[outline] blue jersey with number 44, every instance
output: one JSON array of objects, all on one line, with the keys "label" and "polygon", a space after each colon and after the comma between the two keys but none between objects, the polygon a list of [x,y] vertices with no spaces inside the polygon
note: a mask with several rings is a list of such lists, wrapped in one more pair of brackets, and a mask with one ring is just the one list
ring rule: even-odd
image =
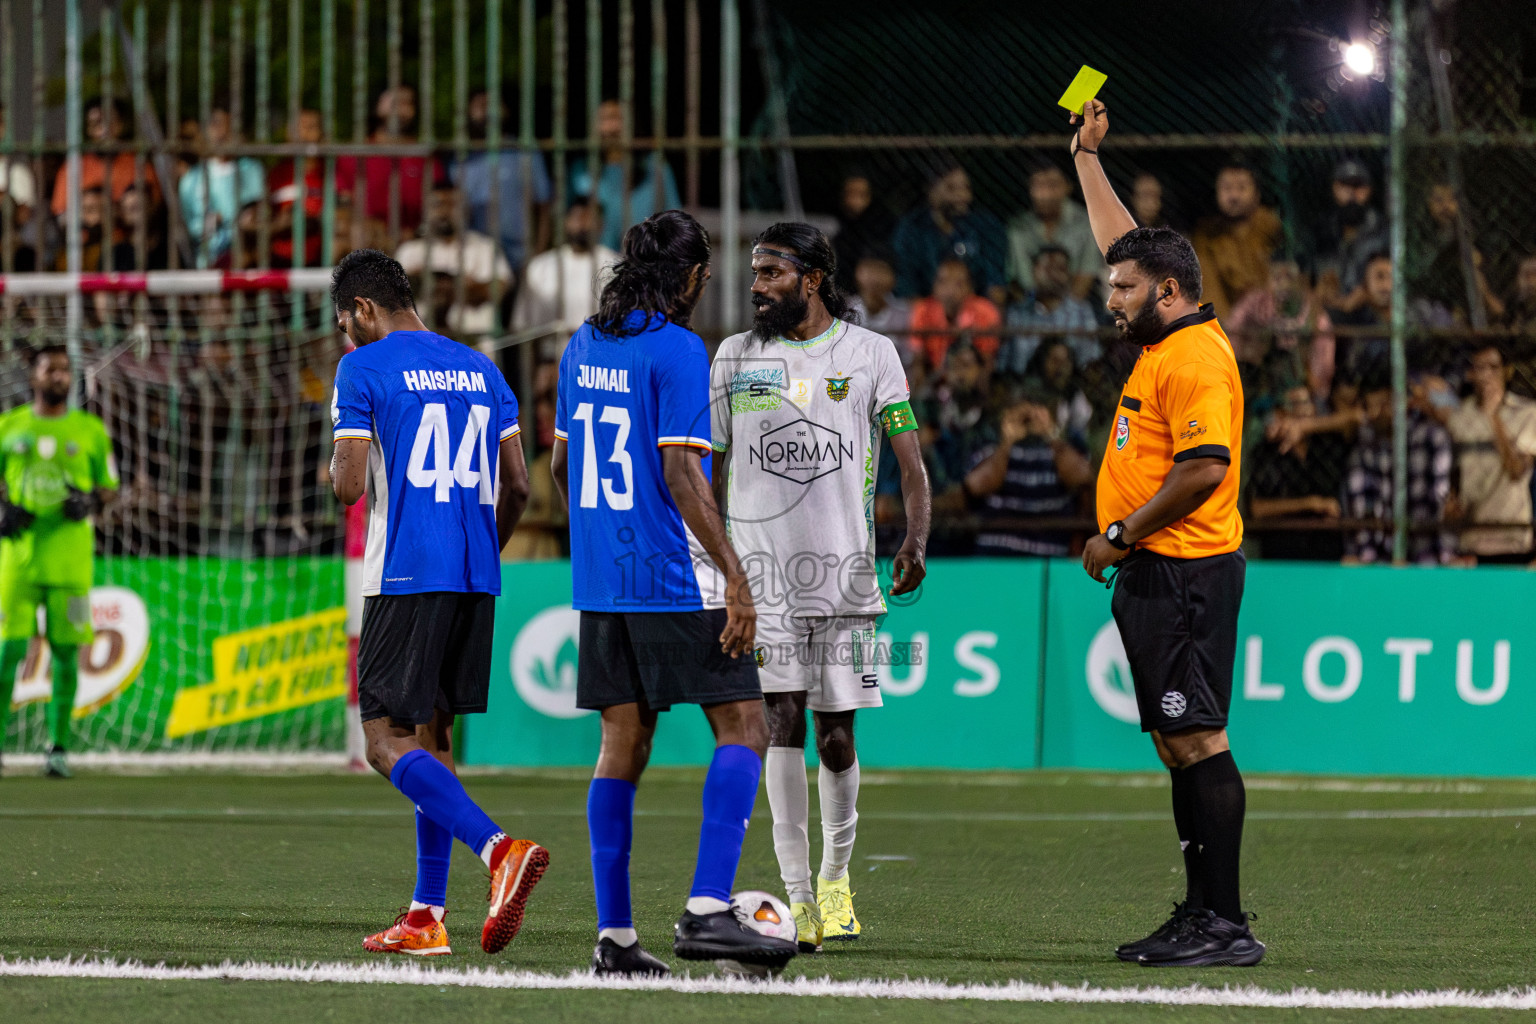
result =
[{"label": "blue jersey with number 44", "polygon": [[655,315],[642,333],[624,337],[609,336],[584,323],[567,344],[559,369],[555,435],[566,441],[574,607],[584,611],[671,612],[723,607],[723,583],[717,569],[683,522],[664,477],[662,450],[679,445],[707,458],[711,451],[709,365],[703,342],[692,332]]},{"label": "blue jersey with number 44", "polygon": [[457,592],[501,594],[500,553],[495,518],[499,443],[518,433],[517,401],[494,362],[470,347],[428,331],[397,331],[345,355],[338,364],[332,410],[335,438],[370,440],[367,475],[368,529],[364,561],[364,595]]}]

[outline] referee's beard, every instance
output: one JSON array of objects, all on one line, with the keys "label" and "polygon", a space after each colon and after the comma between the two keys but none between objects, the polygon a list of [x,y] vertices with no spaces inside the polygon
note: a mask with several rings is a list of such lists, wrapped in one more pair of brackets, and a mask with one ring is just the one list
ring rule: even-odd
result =
[{"label": "referee's beard", "polygon": [[1128,319],[1121,313],[1115,316],[1116,324],[1127,341],[1142,347],[1156,342],[1166,326],[1157,313],[1157,297],[1155,292],[1149,291],[1147,299],[1135,316]]}]

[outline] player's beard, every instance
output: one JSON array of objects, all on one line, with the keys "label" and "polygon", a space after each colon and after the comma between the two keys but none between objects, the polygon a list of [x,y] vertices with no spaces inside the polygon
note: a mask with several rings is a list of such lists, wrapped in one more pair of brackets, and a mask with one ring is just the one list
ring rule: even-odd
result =
[{"label": "player's beard", "polygon": [[49,385],[45,385],[38,389],[40,396],[47,405],[58,405],[68,401],[70,390],[68,386],[60,388]]},{"label": "player's beard", "polygon": [[809,313],[808,300],[796,293],[777,300],[755,295],[751,298],[755,308],[752,334],[759,342],[767,342],[786,333],[805,321]]},{"label": "player's beard", "polygon": [[1126,340],[1138,346],[1144,346],[1155,343],[1165,326],[1157,314],[1156,305],[1157,298],[1155,292],[1150,292],[1146,301],[1133,318],[1117,320],[1117,324]]}]

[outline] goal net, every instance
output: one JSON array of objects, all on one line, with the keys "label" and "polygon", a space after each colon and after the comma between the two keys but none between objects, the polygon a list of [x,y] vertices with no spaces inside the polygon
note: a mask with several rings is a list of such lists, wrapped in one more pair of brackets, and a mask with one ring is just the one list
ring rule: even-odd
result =
[{"label": "goal net", "polygon": [[[237,277],[207,271],[127,276],[89,281],[76,364],[78,404],[102,417],[112,439],[122,486],[116,500],[97,516],[95,584],[91,597],[95,642],[83,649],[74,717],[76,750],[111,752],[340,752],[346,747],[349,650],[344,568],[347,511],[332,498],[328,479],[332,377],[342,350],[322,294],[328,271]],[[30,401],[27,350],[65,341],[66,331],[63,275],[13,275],[5,280],[5,306],[0,324],[0,408]],[[51,684],[47,645],[35,639],[17,679],[5,750],[42,750]],[[310,294],[265,289],[308,286]]]}]

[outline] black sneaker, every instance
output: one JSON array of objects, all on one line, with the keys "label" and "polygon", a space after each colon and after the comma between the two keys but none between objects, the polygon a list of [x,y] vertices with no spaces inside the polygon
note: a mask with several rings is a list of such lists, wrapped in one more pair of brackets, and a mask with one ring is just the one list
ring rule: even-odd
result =
[{"label": "black sneaker", "polygon": [[[1191,912],[1173,934],[1140,954],[1137,959],[1141,965],[1151,967],[1210,966],[1254,966],[1262,960],[1267,948],[1254,937],[1246,921],[1240,924],[1218,917],[1209,908]],[[1253,919],[1256,915],[1245,914],[1245,918]]]},{"label": "black sneaker", "polygon": [[1175,903],[1171,917],[1149,935],[1141,939],[1120,945],[1114,952],[1118,959],[1128,962],[1136,962],[1141,953],[1156,946],[1175,934],[1185,920],[1189,917],[1190,912],[1186,902]]},{"label": "black sneaker", "polygon": [[685,911],[675,926],[674,952],[680,958],[690,960],[710,960],[723,959],[775,969],[781,968],[798,953],[797,942],[762,935],[751,929],[731,910],[701,915]]},{"label": "black sneaker", "polygon": [[667,976],[670,972],[668,966],[643,949],[638,942],[623,947],[607,937],[600,939],[594,951],[591,968],[593,973],[600,976],[652,977],[658,978]]}]

